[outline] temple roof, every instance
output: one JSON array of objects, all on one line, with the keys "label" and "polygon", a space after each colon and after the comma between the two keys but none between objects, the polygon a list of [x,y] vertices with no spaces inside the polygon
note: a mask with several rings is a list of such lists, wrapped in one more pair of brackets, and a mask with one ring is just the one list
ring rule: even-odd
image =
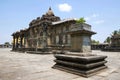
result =
[{"label": "temple roof", "polygon": [[119,39],[120,39],[120,34],[115,34],[117,35],[113,35],[112,38],[116,39],[114,38]]},{"label": "temple roof", "polygon": [[66,22],[71,21],[75,21],[77,19],[73,18],[68,18],[70,19],[59,20],[61,21],[52,22],[52,25],[60,24]]},{"label": "temple roof", "polygon": [[46,14],[46,15],[53,16],[54,16],[54,14],[50,6],[49,9],[47,13]]},{"label": "temple roof", "polygon": [[87,34],[92,35],[97,33],[92,31],[86,30],[82,29],[84,30],[71,31],[70,31],[66,33],[73,34]]}]

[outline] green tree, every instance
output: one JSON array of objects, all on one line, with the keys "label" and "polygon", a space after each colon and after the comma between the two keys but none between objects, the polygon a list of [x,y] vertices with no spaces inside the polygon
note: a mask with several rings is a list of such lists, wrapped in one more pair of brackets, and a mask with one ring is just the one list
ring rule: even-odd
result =
[{"label": "green tree", "polygon": [[109,43],[111,42],[111,37],[116,35],[120,35],[120,29],[118,30],[114,30],[111,35],[112,36],[108,36],[104,42],[105,44],[106,42]]},{"label": "green tree", "polygon": [[8,46],[9,48],[10,44],[9,42],[5,42],[4,44],[7,48]]},{"label": "green tree", "polygon": [[112,35],[114,35],[118,34],[118,31],[116,29],[113,33],[112,31]]},{"label": "green tree", "polygon": [[99,41],[93,40],[92,39],[92,44],[99,44]]},{"label": "green tree", "polygon": [[10,43],[9,42],[5,42],[4,45],[10,45]]},{"label": "green tree", "polygon": [[113,31],[111,36],[118,35],[120,35],[120,29],[118,30]]},{"label": "green tree", "polygon": [[103,42],[106,43],[110,43],[111,39],[111,37],[107,37],[105,41]]},{"label": "green tree", "polygon": [[78,23],[85,23],[87,21],[83,18],[85,17],[81,17],[81,18],[75,21]]}]

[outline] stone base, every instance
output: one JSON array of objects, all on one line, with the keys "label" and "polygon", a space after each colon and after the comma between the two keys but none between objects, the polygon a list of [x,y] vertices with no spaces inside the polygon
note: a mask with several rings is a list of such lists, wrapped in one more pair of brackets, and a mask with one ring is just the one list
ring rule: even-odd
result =
[{"label": "stone base", "polygon": [[104,65],[107,61],[105,61],[105,58],[107,58],[107,56],[103,56],[93,55],[88,54],[86,55],[87,54],[83,55],[84,54],[80,55],[72,55],[68,54],[70,55],[66,54],[56,54],[54,55],[56,59],[57,60],[53,60],[57,63],[53,66],[53,68],[66,71],[72,73],[83,76],[84,77],[89,77],[95,74],[101,70],[106,69],[104,68],[108,68]]},{"label": "stone base", "polygon": [[52,54],[52,52],[47,52],[35,51],[26,51],[26,53],[35,54]]},{"label": "stone base", "polygon": [[37,48],[37,50],[36,52],[36,48],[16,48],[12,49],[12,51],[19,52],[25,53],[23,52],[34,54],[51,54],[52,53],[51,50],[52,52],[51,48]]}]

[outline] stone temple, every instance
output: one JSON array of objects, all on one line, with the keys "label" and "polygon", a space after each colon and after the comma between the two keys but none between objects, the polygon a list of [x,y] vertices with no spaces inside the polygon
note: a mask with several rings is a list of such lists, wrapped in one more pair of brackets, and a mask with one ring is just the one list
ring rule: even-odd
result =
[{"label": "stone temple", "polygon": [[90,48],[91,42],[91,35],[96,33],[92,31],[91,30],[91,25],[85,23],[81,24],[77,24],[75,19],[67,19],[61,20],[60,17],[54,15],[54,14],[50,7],[46,14],[42,15],[42,17],[38,17],[30,22],[29,27],[30,28],[26,28],[28,29],[18,31],[12,34],[13,38],[13,51],[35,51],[37,48],[37,51],[40,51],[41,49],[50,50],[54,50],[58,49],[58,51],[61,47],[61,45],[64,45],[64,49],[70,51],[86,52],[90,52],[91,50],[91,46]]},{"label": "stone temple", "polygon": [[77,23],[75,19],[67,19],[61,20],[60,17],[54,15],[54,14],[51,8],[48,8],[50,9],[46,12],[47,13],[41,16],[43,17],[38,17],[30,22],[29,26],[27,29],[18,31],[12,34],[13,38],[13,46],[12,51],[19,51],[31,53],[43,53],[41,54],[50,53],[55,53],[54,55],[56,59],[54,60],[56,64],[51,68],[63,70],[68,72],[73,73],[86,77],[88,77],[95,74],[99,71],[106,68],[106,67],[104,64],[106,63],[105,58],[108,56],[102,56],[90,54],[91,52],[91,36],[96,33],[91,30],[91,25],[84,23]]},{"label": "stone temple", "polygon": [[103,51],[107,51],[120,52],[120,34],[114,34],[116,35],[112,35],[111,40],[111,44],[108,46],[102,49]]}]

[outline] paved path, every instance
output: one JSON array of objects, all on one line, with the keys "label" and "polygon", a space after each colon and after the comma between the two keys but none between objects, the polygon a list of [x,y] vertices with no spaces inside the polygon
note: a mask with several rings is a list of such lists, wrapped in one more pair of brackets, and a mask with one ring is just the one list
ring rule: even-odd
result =
[{"label": "paved path", "polygon": [[109,68],[96,75],[89,78],[86,78],[76,75],[61,71],[54,69],[50,68],[56,63],[53,62],[54,58],[52,54],[45,55],[31,54],[22,53],[14,52],[10,52],[11,49],[0,49],[0,80],[120,80],[120,52],[109,52],[93,51],[93,53],[101,55],[107,55],[108,57],[107,59],[108,63],[106,64],[108,67]]}]

